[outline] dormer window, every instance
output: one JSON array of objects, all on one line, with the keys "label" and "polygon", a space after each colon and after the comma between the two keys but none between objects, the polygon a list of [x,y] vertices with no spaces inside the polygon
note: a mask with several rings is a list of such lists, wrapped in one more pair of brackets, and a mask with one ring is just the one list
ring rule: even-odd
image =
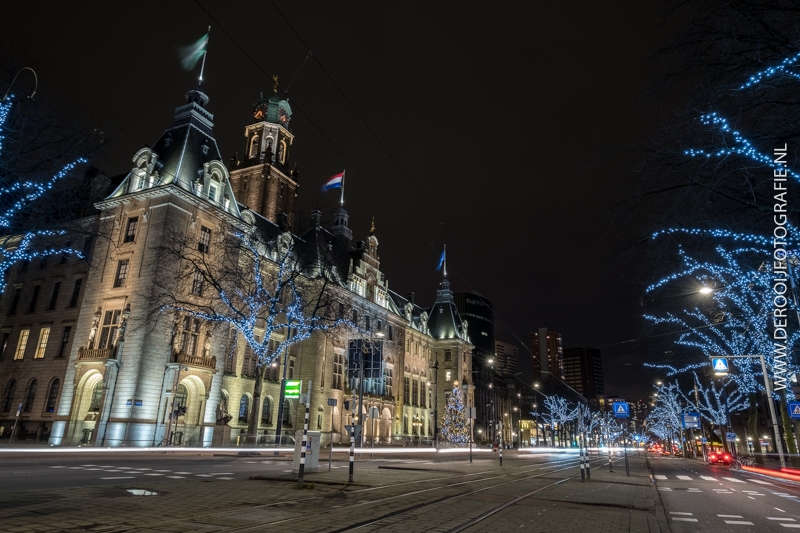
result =
[{"label": "dormer window", "polygon": [[208,192],[208,199],[213,202],[216,202],[217,194],[217,185],[213,184],[210,184]]},{"label": "dormer window", "polygon": [[251,158],[255,158],[257,156],[258,152],[258,145],[259,137],[258,135],[254,135],[251,141],[249,153],[249,157]]}]

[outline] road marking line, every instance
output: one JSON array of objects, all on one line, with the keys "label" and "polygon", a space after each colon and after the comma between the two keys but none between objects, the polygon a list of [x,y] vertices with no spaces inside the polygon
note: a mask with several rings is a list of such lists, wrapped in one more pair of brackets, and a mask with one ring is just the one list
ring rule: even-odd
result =
[{"label": "road marking line", "polygon": [[105,470],[103,471],[110,472],[125,472],[122,470]]},{"label": "road marking line", "polygon": [[197,477],[211,477],[211,475],[209,474],[196,474]]},{"label": "road marking line", "polygon": [[660,480],[666,480],[667,478],[667,476],[665,475],[655,475],[654,478]]},{"label": "road marking line", "polygon": [[700,475],[701,479],[709,481],[717,481],[717,479],[713,477]]},{"label": "road marking line", "polygon": [[85,470],[90,471],[101,471],[104,469],[100,468],[88,468]]},{"label": "road marking line", "polygon": [[94,467],[99,465],[87,464],[89,465],[82,465],[80,466],[87,467]]},{"label": "road marking line", "polygon": [[780,517],[765,517],[769,520],[782,521],[796,521],[796,520],[792,518]]},{"label": "road marking line", "polygon": [[233,480],[236,478],[228,477],[220,477],[215,479],[228,480]]},{"label": "road marking line", "polygon": [[234,473],[214,473],[210,475],[214,475],[218,476],[222,475],[234,475]]},{"label": "road marking line", "polygon": [[172,479],[185,479],[185,477],[183,476],[165,476]]},{"label": "road marking line", "polygon": [[688,518],[672,517],[673,521],[681,521],[694,522],[698,522],[698,520],[694,518]]},{"label": "road marking line", "polygon": [[125,479],[135,479],[135,477],[133,476],[123,476],[119,477],[106,477],[100,478],[103,480]]},{"label": "road marking line", "polygon": [[780,512],[787,512],[779,508],[773,508],[779,511]]},{"label": "road marking line", "polygon": [[761,484],[772,485],[772,483],[760,480],[754,479],[750,479],[750,481],[756,483]]},{"label": "road marking line", "polygon": [[727,481],[739,483],[744,483],[744,481],[734,478],[727,477],[723,477],[723,479],[727,480]]},{"label": "road marking line", "polygon": [[194,473],[190,472],[173,472],[176,474],[188,475],[192,475]]},{"label": "road marking line", "polygon": [[51,466],[48,468],[67,468],[64,466]]},{"label": "road marking line", "polygon": [[154,470],[154,472],[171,472],[171,470]]},{"label": "road marking line", "polygon": [[157,473],[151,473],[147,474],[144,475],[148,476],[162,476],[165,474]]},{"label": "road marking line", "polygon": [[717,514],[718,517],[725,518],[743,518],[743,516],[741,515],[735,515],[721,514]]},{"label": "road marking line", "polygon": [[657,489],[660,491],[672,491],[672,489],[667,487],[661,487]]},{"label": "road marking line", "polygon": [[677,475],[677,478],[681,480],[691,480],[693,479],[689,476],[683,475]]},{"label": "road marking line", "polygon": [[670,512],[670,514],[677,515],[686,515],[691,516],[694,514],[690,512]]},{"label": "road marking line", "polygon": [[800,528],[800,524],[794,524],[784,523],[779,524],[783,527],[790,528]]},{"label": "road marking line", "polygon": [[753,522],[745,521],[727,520],[723,521],[727,524],[736,525],[754,525],[754,523]]}]

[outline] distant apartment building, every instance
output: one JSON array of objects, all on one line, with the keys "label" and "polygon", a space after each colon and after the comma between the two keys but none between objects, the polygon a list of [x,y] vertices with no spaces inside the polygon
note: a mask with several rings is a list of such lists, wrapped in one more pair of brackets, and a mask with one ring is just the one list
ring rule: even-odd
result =
[{"label": "distant apartment building", "polygon": [[518,349],[516,345],[511,344],[500,341],[495,341],[495,368],[504,375],[509,375],[513,376],[519,372]]},{"label": "distant apartment building", "polygon": [[562,338],[561,334],[553,330],[543,327],[531,333],[532,375],[533,379],[540,379],[543,373],[547,373],[561,380],[564,380],[564,371]]},{"label": "distant apartment building", "polygon": [[602,364],[600,350],[593,348],[570,348],[563,351],[564,379],[568,385],[590,400],[596,400],[604,394]]}]

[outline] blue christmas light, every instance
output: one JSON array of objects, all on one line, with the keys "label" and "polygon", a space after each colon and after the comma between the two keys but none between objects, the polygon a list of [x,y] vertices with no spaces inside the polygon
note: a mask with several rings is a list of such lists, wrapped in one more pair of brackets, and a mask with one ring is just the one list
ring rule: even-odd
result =
[{"label": "blue christmas light", "polygon": [[759,84],[765,80],[779,74],[783,74],[795,78],[800,79],[800,75],[787,69],[791,66],[796,64],[800,58],[800,53],[796,54],[796,55],[785,58],[780,64],[760,71],[750,77],[746,83],[739,87],[739,90],[741,90],[752,87]]}]

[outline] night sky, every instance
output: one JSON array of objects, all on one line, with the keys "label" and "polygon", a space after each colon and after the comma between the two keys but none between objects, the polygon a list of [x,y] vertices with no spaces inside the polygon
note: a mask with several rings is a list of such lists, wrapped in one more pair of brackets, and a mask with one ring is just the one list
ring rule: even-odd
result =
[{"label": "night sky", "polygon": [[[435,270],[442,244],[447,243],[449,276],[456,291],[476,291],[495,302],[497,339],[518,345],[525,361],[530,329],[546,326],[563,333],[565,347],[592,346],[602,348],[607,392],[634,400],[646,396],[652,384],[639,363],[649,357],[642,344],[623,342],[644,335],[639,302],[643,282],[657,278],[617,252],[650,222],[619,224],[611,216],[637,179],[638,152],[660,121],[659,103],[640,98],[654,80],[647,58],[670,39],[660,14],[649,2],[489,3],[479,7],[419,4],[277,2],[285,20],[271,2],[139,2],[133,3],[86,2],[6,5],[0,28],[3,55],[0,88],[6,89],[9,68],[30,65],[38,71],[38,101],[106,133],[110,140],[92,164],[110,176],[129,171],[133,154],[146,143],[155,143],[198,76],[181,70],[176,48],[194,43],[212,25],[204,84],[215,119],[215,135],[227,163],[234,152],[244,153],[244,130],[259,92],[272,91],[271,74],[279,74],[282,89],[290,85],[295,141],[291,156],[300,169],[300,201],[305,210],[320,208],[326,220],[337,205],[338,191],[324,195],[318,188],[329,175],[347,169],[346,206],[356,241],[366,237],[374,215],[382,267],[391,288],[403,295],[414,290],[419,304],[432,305],[440,276]],[[307,45],[317,59],[306,61]]]}]

